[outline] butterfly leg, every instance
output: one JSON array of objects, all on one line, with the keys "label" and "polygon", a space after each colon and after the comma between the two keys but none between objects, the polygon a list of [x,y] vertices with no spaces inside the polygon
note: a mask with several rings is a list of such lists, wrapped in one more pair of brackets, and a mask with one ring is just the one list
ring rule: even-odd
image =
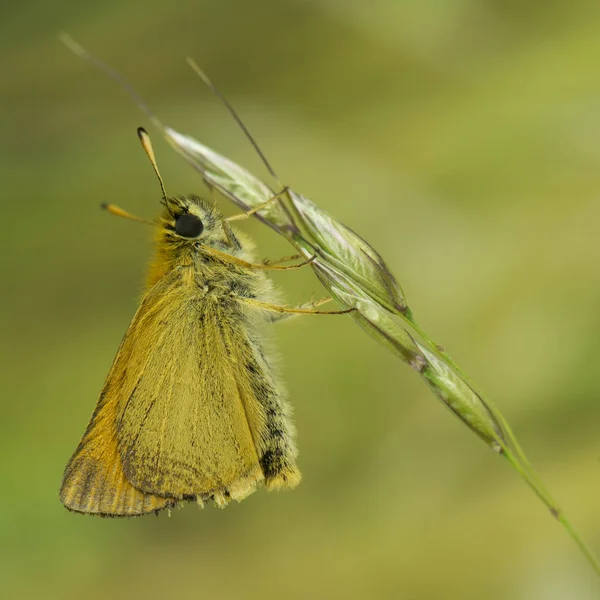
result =
[{"label": "butterfly leg", "polygon": [[[310,264],[315,260],[316,255],[314,255],[300,263],[294,265],[286,266],[268,264],[250,263],[212,247],[205,245],[201,250],[203,254],[216,257],[225,262],[241,266],[253,270],[290,270],[297,269]],[[227,235],[227,228],[224,229]],[[292,257],[285,257],[286,259]]]},{"label": "butterfly leg", "polygon": [[302,258],[301,255],[293,255],[291,256],[287,256],[275,261],[270,261],[266,260],[261,264],[255,264],[250,267],[254,269],[275,270],[290,270],[297,269],[310,264],[316,259],[316,254],[303,261],[294,265],[284,266],[281,263],[300,258]]},{"label": "butterfly leg", "polygon": [[297,254],[293,255],[287,256],[281,258],[277,260],[264,260],[262,264],[265,266],[277,265],[294,260],[297,260],[303,258],[301,254]]},{"label": "butterfly leg", "polygon": [[307,314],[330,315],[348,314],[357,310],[355,307],[337,311],[324,311],[312,308],[307,308],[299,307],[291,308],[273,304],[256,300],[251,298],[247,298],[236,296],[239,300],[258,308],[282,314]]},{"label": "butterfly leg", "polygon": [[[283,313],[271,312],[269,316],[269,323],[279,323],[299,316],[304,313]],[[332,301],[334,299],[330,297],[326,297],[319,300],[310,302],[303,304],[298,307],[300,309],[314,309],[327,303]]]},{"label": "butterfly leg", "polygon": [[247,219],[254,214],[258,212],[276,200],[280,198],[283,194],[287,193],[289,188],[286,186],[279,192],[267,200],[263,202],[246,212],[226,218],[225,221],[228,222]]}]

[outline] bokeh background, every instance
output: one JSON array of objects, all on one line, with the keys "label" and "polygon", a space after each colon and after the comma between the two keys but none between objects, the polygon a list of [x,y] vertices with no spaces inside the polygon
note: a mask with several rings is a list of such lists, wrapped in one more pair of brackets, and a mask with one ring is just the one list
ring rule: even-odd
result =
[{"label": "bokeh background", "polygon": [[[188,506],[172,514],[131,520],[100,520],[67,513],[56,498],[63,468],[83,432],[119,342],[135,310],[151,246],[148,229],[100,212],[99,203],[111,201],[145,217],[158,211],[159,189],[134,132],[148,121],[116,84],[62,47],[55,35],[62,29],[125,75],[164,121],[264,176],[264,169],[230,116],[187,67],[183,58],[193,55],[236,107],[283,179],[371,241],[394,270],[421,325],[500,406],[548,486],[596,552],[600,552],[600,279],[600,4],[591,1],[531,2],[480,0],[297,0],[175,0],[156,6],[141,0],[82,2],[32,0],[0,8],[1,236],[0,587],[3,598],[309,598],[574,600],[600,598],[600,584],[561,528],[512,471],[436,401],[417,376],[345,318],[306,318],[277,326],[283,373],[295,408],[304,481],[293,493],[268,494],[263,490],[225,510]],[[168,192],[203,192],[199,176],[155,134],[155,147]],[[323,293],[311,272],[288,272],[274,276],[291,304]],[[264,258],[289,254],[287,245],[257,221],[241,225],[255,237]]]}]

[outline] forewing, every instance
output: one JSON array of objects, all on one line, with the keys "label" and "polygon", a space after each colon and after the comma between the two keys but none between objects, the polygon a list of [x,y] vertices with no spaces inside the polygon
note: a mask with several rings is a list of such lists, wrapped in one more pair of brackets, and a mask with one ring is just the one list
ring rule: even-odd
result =
[{"label": "forewing", "polygon": [[224,308],[216,297],[204,295],[196,284],[180,278],[162,291],[163,298],[157,298],[151,307],[134,320],[127,337],[124,353],[128,361],[120,386],[117,422],[118,447],[127,479],[144,492],[177,499],[213,497],[220,504],[230,497],[240,499],[252,492],[263,476],[258,457],[256,436],[266,428],[264,410],[252,395],[243,365],[236,363],[236,347],[243,322],[235,310]]}]

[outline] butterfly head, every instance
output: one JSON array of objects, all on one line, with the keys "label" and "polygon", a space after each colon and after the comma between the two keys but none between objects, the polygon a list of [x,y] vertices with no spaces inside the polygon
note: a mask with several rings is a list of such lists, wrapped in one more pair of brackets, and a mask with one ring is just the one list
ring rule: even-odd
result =
[{"label": "butterfly head", "polygon": [[170,197],[163,200],[165,210],[162,216],[161,224],[167,237],[182,242],[189,241],[194,242],[209,243],[214,236],[221,237],[222,229],[222,216],[212,204],[197,196]]}]

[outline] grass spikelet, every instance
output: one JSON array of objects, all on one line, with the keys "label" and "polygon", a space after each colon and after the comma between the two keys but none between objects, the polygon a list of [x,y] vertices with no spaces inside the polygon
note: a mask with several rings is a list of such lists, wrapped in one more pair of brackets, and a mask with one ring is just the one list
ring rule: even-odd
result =
[{"label": "grass spikelet", "polygon": [[[287,188],[286,199],[270,211],[258,215],[261,220],[285,237],[307,257],[316,256],[311,266],[319,280],[334,298],[344,307],[357,307],[356,311],[350,315],[361,328],[419,373],[437,398],[494,451],[506,459],[543,503],[555,519],[561,523],[595,572],[600,576],[600,564],[537,476],[506,420],[494,404],[472,385],[450,356],[420,328],[400,286],[379,254],[362,238],[303,196]],[[161,126],[166,139],[203,175],[204,181],[245,210],[251,209],[273,196],[275,192],[244,169],[191,138]]]}]

